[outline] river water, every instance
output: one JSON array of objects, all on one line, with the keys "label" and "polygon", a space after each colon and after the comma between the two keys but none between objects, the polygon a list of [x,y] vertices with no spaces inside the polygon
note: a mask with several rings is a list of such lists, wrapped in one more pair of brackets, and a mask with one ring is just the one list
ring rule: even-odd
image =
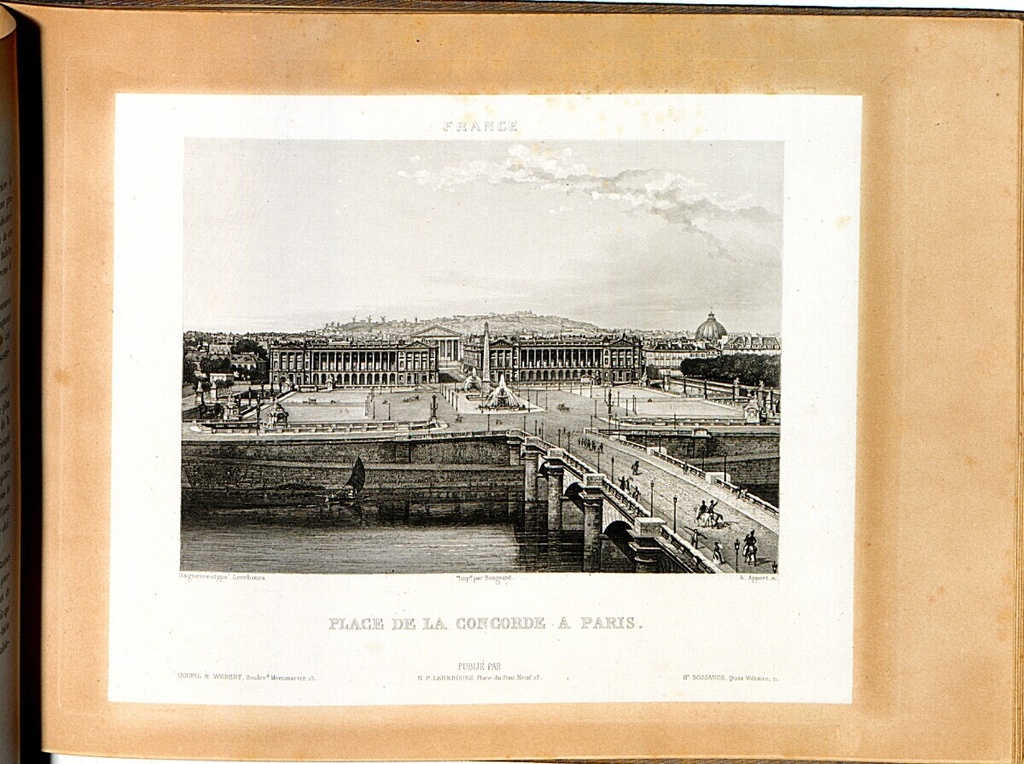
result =
[{"label": "river water", "polygon": [[[443,502],[363,500],[356,504],[328,512],[317,506],[276,506],[249,508],[210,506],[183,512],[181,534],[181,570],[188,571],[337,574],[579,572],[582,567],[582,531],[572,530],[551,534],[526,527],[522,502],[512,506],[505,498],[497,501]],[[605,543],[603,569],[620,573],[633,568],[611,543]]]}]

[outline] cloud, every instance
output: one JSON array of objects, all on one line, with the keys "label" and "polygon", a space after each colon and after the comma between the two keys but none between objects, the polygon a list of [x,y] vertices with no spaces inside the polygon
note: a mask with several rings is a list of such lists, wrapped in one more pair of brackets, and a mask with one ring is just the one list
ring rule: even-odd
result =
[{"label": "cloud", "polygon": [[[631,169],[612,174],[596,171],[576,159],[571,148],[557,149],[518,143],[510,146],[504,160],[475,159],[433,170],[400,171],[398,175],[439,190],[451,190],[473,183],[516,184],[543,190],[557,190],[574,197],[616,203],[632,214],[657,216],[671,224],[698,234],[708,245],[711,254],[730,258],[730,240],[735,238],[734,228],[777,227],[780,223],[779,216],[753,204],[748,196],[731,195],[709,189],[706,184],[680,173],[665,170]],[[570,211],[568,206],[551,209],[552,215]]]}]

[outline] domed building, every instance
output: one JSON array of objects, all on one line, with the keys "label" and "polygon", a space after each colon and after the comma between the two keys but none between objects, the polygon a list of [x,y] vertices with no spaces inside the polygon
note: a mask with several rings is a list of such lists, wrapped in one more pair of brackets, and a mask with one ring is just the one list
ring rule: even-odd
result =
[{"label": "domed building", "polygon": [[726,329],[715,317],[714,313],[710,312],[707,319],[698,327],[695,333],[695,340],[698,342],[703,342],[711,346],[721,346],[728,338],[728,333]]}]

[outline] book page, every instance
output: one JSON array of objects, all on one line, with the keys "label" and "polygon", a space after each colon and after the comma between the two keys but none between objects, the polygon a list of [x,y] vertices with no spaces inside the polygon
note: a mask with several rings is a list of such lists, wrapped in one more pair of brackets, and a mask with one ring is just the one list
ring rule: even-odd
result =
[{"label": "book page", "polygon": [[[67,751],[165,756],[415,758],[685,755],[1008,760],[1012,751],[1014,498],[1016,374],[976,375],[977,396],[953,404],[945,396],[981,352],[961,331],[939,333],[950,353],[935,356],[935,331],[977,313],[985,325],[987,369],[1015,369],[1016,327],[1019,74],[1019,26],[996,20],[949,27],[937,20],[710,17],[490,17],[317,14],[121,14],[37,9],[50,79],[47,123],[65,126],[48,140],[51,200],[47,378],[47,746]],[[769,96],[778,93],[859,103],[861,119],[824,120],[840,168],[861,150],[859,215],[813,218],[826,258],[856,228],[856,278],[800,286],[786,272],[790,241],[792,169],[812,170],[769,120],[721,119],[708,104],[643,124],[643,109],[627,112],[618,155],[614,135],[585,132],[601,120],[565,118],[570,131],[496,112],[474,120],[474,94],[543,93],[556,103],[579,94],[719,94]],[[719,382],[679,368],[659,390],[635,353],[704,352],[731,334],[784,344],[781,391],[798,392],[802,378],[820,382],[822,396],[856,397],[855,453],[834,474],[855,470],[852,555],[818,523],[838,518],[799,514],[785,465],[803,396],[776,400],[774,384]],[[523,246],[521,191],[564,195],[535,209],[534,244],[564,251],[575,234],[615,229],[617,263],[665,244],[707,248],[729,211],[756,207],[781,216],[781,272],[778,330],[749,290],[751,310],[691,290],[714,277],[661,279],[638,297],[643,261],[609,277],[589,245],[544,270]],[[564,532],[581,551],[578,572],[424,570],[409,529],[510,527],[531,517]],[[623,446],[609,424],[681,429],[679,403],[741,413],[746,427],[780,427],[779,496],[745,493],[734,453],[684,452],[663,440]],[[707,659],[723,646],[751,662],[832,644],[823,629],[851,627],[851,663],[820,668],[852,677],[823,696],[812,680],[766,703],[772,688],[746,671],[688,671],[681,658]],[[812,598],[848,571],[852,614],[835,602],[810,632],[758,630],[772,605],[786,606],[787,578],[814,562],[822,577],[795,594]],[[736,179],[702,175],[708,194],[680,181],[696,131],[662,134],[659,126],[707,126],[714,140],[746,143]],[[454,509],[411,495],[397,506],[378,503],[383,487],[412,477],[431,490],[452,489],[467,463],[490,477],[477,489],[501,495],[506,505]],[[323,104],[406,95],[466,97],[458,114],[420,125],[415,108],[361,125],[374,108],[315,112]],[[612,294],[618,277],[635,313],[678,283],[685,302],[705,301],[697,318],[668,310],[626,322],[592,296]],[[600,364],[536,366],[537,351],[598,349],[566,342],[586,323],[607,331]],[[605,564],[662,565],[644,553],[673,539],[687,564],[723,572],[697,575],[611,573]],[[409,443],[408,461],[373,450],[301,456],[302,443],[325,436]],[[120,292],[124,241],[153,247],[139,256],[152,333],[138,334],[136,292]],[[777,541],[762,523],[723,540],[728,512],[755,496],[780,511]],[[544,698],[527,681],[475,677],[573,674],[581,685],[600,684],[578,668],[584,654],[612,685],[591,695],[565,681]],[[135,613],[145,591],[170,592],[171,627],[194,638],[168,641]],[[121,240],[122,208],[176,216],[177,240],[161,227]],[[120,110],[179,96],[153,130],[121,131]],[[688,504],[654,470],[668,463],[721,492]],[[501,287],[465,283],[466,262],[435,242],[447,228]],[[194,104],[266,99],[308,104],[279,120],[263,107],[192,112]],[[415,305],[417,289],[502,300],[501,307]],[[379,582],[422,586],[416,604],[467,603],[396,614],[382,607],[400,599]],[[621,490],[634,535],[588,524]],[[703,348],[644,347],[642,332],[658,330],[665,320]],[[167,665],[166,657],[244,654],[276,665]],[[954,496],[980,496],[993,511],[972,515],[970,535],[956,532]],[[216,626],[243,590],[263,599],[230,614],[249,625],[225,638]],[[543,288],[580,312],[506,306]],[[117,180],[135,164],[153,170],[153,182],[122,198]],[[526,581],[563,576],[571,582],[536,594],[536,607],[520,613]],[[689,197],[686,234],[658,236],[657,226]],[[714,616],[714,640],[672,641],[681,611],[692,633]],[[852,299],[841,284],[854,285],[856,343],[830,311]],[[842,171],[814,184],[825,209],[848,187]],[[324,315],[320,293],[359,298],[346,315]],[[360,260],[329,259],[317,247],[354,251],[369,238],[381,245]],[[852,346],[856,374],[814,378]],[[820,338],[806,378],[798,361],[801,331]],[[434,558],[479,559],[475,547],[436,543]],[[534,651],[567,617],[565,652]],[[402,539],[388,556],[354,544],[374,535]],[[442,361],[469,360],[462,382],[440,379]],[[826,441],[805,459],[833,465],[844,452]],[[662,607],[628,609],[639,588],[658,592]],[[243,444],[252,437],[282,445],[254,460]],[[424,676],[460,676],[417,695],[419,665]],[[420,271],[415,241],[448,270]],[[813,315],[791,329],[789,307],[802,298]],[[486,318],[477,326],[419,325],[417,320]],[[984,269],[961,267],[965,250],[989,252]],[[303,661],[330,654],[328,674],[305,673]],[[487,448],[454,448],[457,434],[479,434]],[[350,590],[323,608],[316,586]],[[139,411],[134,365],[150,369]],[[283,335],[260,351],[244,341],[259,333]],[[519,505],[544,500],[555,512],[526,516]],[[140,657],[156,641],[136,673],[112,642]],[[810,672],[787,658],[771,678]],[[268,496],[252,507],[257,461]],[[272,374],[263,388],[244,377],[263,364]],[[132,484],[153,486],[127,503],[117,492]],[[674,579],[705,590],[671,599]],[[281,178],[301,167],[309,183],[298,189]],[[944,634],[974,633],[968,654]],[[301,513],[286,514],[283,494],[302,497]],[[172,381],[177,398],[173,428],[165,413]],[[132,473],[123,445],[150,465]],[[798,463],[800,482],[829,479]],[[658,644],[636,637],[668,623]],[[164,455],[143,448],[151,438],[175,449]],[[455,209],[489,223],[475,232]],[[516,120],[516,134],[497,135],[497,123]],[[519,497],[502,481],[521,470]],[[368,382],[351,374],[406,375]],[[536,454],[535,495],[525,490]],[[454,656],[446,644],[482,648]]]},{"label": "book page", "polygon": [[[859,98],[719,96],[268,98],[118,95],[115,202],[110,699],[133,702],[365,705],[715,700],[850,703],[852,683],[852,579],[860,122]],[[656,353],[674,353],[735,368],[727,385],[679,370],[683,359],[655,365]],[[640,652],[662,681],[647,684],[593,666],[629,662]],[[766,379],[782,339],[786,351],[780,379]],[[266,372],[238,368],[263,352]],[[735,376],[756,363],[761,378]]]},{"label": "book page", "polygon": [[19,621],[19,518],[18,483],[19,479],[17,367],[18,317],[17,281],[20,252],[19,237],[17,72],[14,20],[6,11],[0,9],[0,758],[12,761],[17,759],[19,750],[18,649]]}]

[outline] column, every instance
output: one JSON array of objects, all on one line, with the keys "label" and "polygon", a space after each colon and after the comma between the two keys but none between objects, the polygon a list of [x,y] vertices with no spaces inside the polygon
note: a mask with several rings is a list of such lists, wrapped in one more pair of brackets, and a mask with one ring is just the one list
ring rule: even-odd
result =
[{"label": "column", "polygon": [[545,464],[545,470],[548,482],[548,531],[562,531],[562,498],[564,491],[564,464],[563,460],[565,452],[559,448],[548,449]]},{"label": "column", "polygon": [[604,483],[605,478],[604,474],[586,474],[581,495],[583,514],[583,533],[582,568],[583,572],[599,572],[601,568],[601,538],[602,534]]}]

